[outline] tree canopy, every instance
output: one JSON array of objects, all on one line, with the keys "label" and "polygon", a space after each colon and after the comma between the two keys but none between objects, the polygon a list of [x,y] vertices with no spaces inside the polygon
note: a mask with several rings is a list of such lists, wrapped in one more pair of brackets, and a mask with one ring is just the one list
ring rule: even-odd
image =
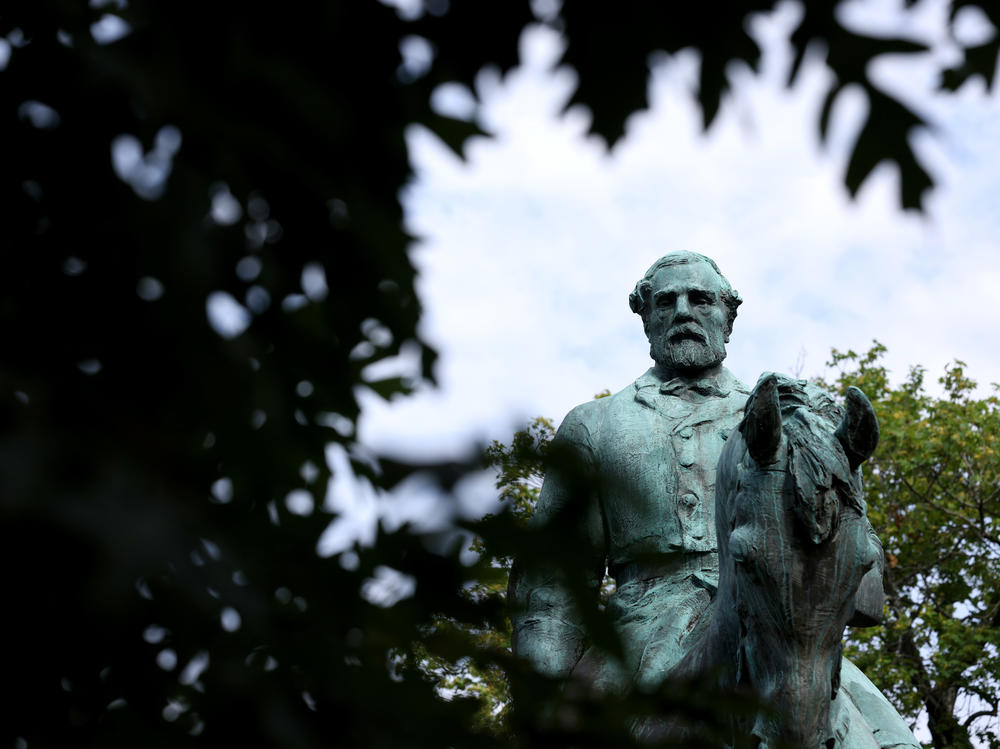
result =
[{"label": "tree canopy", "polygon": [[924,369],[915,365],[901,385],[893,387],[881,359],[885,348],[876,343],[867,353],[834,352],[831,364],[840,369],[832,385],[842,393],[853,384],[870,396],[880,421],[882,441],[865,475],[870,520],[883,543],[887,561],[885,572],[886,612],[883,627],[850,631],[850,654],[911,721],[925,711],[933,746],[943,747],[1000,746],[1000,724],[997,719],[1000,700],[1000,573],[1000,462],[994,442],[1000,430],[1000,402],[995,391],[986,397],[976,397],[976,383],[966,374],[963,362],[954,362],[938,380],[944,394],[936,397],[927,392]]},{"label": "tree canopy", "polygon": [[[392,399],[433,376],[434,351],[418,333],[420,309],[398,195],[411,176],[403,134],[413,122],[427,127],[458,152],[477,125],[437,114],[429,97],[442,82],[473,86],[482,66],[514,67],[520,31],[530,22],[553,22],[567,35],[565,61],[580,73],[576,100],[593,109],[593,129],[614,143],[630,113],[644,105],[649,53],[694,48],[703,58],[698,100],[709,125],[723,100],[731,61],[754,66],[760,54],[745,18],[775,3],[699,4],[692,15],[651,1],[617,4],[609,24],[605,9],[576,2],[553,14],[527,2],[426,0],[412,15],[373,1],[279,4],[34,0],[10,4],[0,14],[0,100],[4,273],[0,279],[0,320],[5,333],[0,362],[0,505],[5,579],[13,610],[4,735],[35,745],[136,745],[222,742],[252,746],[489,744],[489,736],[470,728],[476,705],[459,699],[445,703],[404,657],[435,615],[498,624],[500,609],[459,593],[487,572],[461,564],[457,550],[403,529],[338,557],[320,557],[316,542],[334,517],[324,506],[330,470],[324,455],[331,442],[346,450],[354,473],[382,489],[421,468],[449,487],[459,469],[374,460],[355,439],[359,387]],[[846,31],[832,2],[808,3],[792,40],[798,61],[811,44],[824,44],[835,79],[831,102],[846,85],[861,85],[872,106],[845,173],[853,193],[878,161],[899,164],[903,206],[916,206],[930,181],[904,137],[920,122],[907,106],[871,85],[866,64],[879,53],[919,51],[919,44]],[[385,568],[405,571],[416,580],[415,593],[387,611],[358,592]],[[951,89],[976,74],[992,85],[998,47],[973,47],[941,80]],[[378,379],[369,365],[394,358],[405,347],[420,353],[418,370]],[[434,53],[426,70],[406,67],[400,44],[422,38]],[[1000,25],[996,7],[982,3],[981,10]]]}]

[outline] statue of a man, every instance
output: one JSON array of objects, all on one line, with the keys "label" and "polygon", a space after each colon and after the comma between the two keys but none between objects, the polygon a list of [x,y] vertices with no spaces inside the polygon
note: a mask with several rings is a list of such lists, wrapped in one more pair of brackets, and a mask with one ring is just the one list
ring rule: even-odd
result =
[{"label": "statue of a man", "polygon": [[[580,613],[563,585],[565,570],[516,567],[510,581],[514,653],[531,661],[540,672],[554,677],[579,678],[597,690],[620,693],[632,689],[653,690],[691,647],[690,635],[710,609],[718,584],[718,553],[714,518],[716,466],[727,437],[740,422],[749,392],[722,364],[741,299],[711,259],[693,252],[672,252],[650,267],[628,299],[632,310],[641,316],[654,366],[619,393],[578,406],[566,416],[553,443],[553,451],[565,457],[549,467],[532,523],[545,524],[554,518],[574,518],[572,530],[588,553],[594,600],[606,568],[617,586],[607,605],[624,649],[621,660],[586,646]],[[870,746],[873,732],[880,747],[919,746],[904,723],[874,686],[849,662],[843,661],[840,715],[842,729],[865,734],[867,743],[843,737],[845,746]],[[882,612],[882,553],[879,545],[877,567],[866,575],[855,601],[854,625],[877,624]]]}]

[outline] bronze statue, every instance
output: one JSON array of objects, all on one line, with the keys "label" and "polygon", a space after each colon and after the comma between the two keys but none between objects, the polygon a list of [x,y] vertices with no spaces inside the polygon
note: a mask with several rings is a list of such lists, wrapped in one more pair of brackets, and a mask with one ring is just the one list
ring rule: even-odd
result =
[{"label": "bronze statue", "polygon": [[[844,624],[871,625],[881,619],[883,553],[866,517],[858,467],[877,443],[877,421],[861,391],[852,392],[846,413],[816,386],[776,375],[763,376],[751,402],[759,406],[744,418],[750,392],[721,364],[741,299],[711,259],[695,253],[677,251],[655,262],[629,297],[631,309],[641,315],[655,365],[620,393],[580,405],[565,417],[552,448],[573,459],[550,466],[532,522],[541,525],[561,516],[578,518],[569,529],[588,552],[594,599],[605,570],[616,580],[616,590],[607,605],[624,650],[621,659],[586,645],[581,618],[563,583],[565,570],[515,567],[510,582],[514,651],[547,675],[582,681],[599,691],[654,690],[668,675],[688,673],[725,661],[732,663],[727,679],[751,684],[782,710],[799,712],[778,726],[760,718],[754,725],[733,727],[767,744],[782,740],[829,747],[920,747],[900,717],[867,678],[839,654]],[[788,523],[782,547],[761,523],[765,499],[737,498],[737,483],[767,487],[768,502],[786,505],[771,523]],[[778,641],[788,649],[807,640],[815,655],[809,689],[774,651]],[[755,568],[756,593],[746,586],[747,565]],[[758,615],[769,608],[789,612],[783,619]],[[794,490],[761,479],[781,475]],[[804,721],[802,704],[819,702]],[[657,726],[638,726],[637,732],[658,730]],[[741,623],[755,631],[741,637]],[[720,593],[720,557],[724,566]]]}]

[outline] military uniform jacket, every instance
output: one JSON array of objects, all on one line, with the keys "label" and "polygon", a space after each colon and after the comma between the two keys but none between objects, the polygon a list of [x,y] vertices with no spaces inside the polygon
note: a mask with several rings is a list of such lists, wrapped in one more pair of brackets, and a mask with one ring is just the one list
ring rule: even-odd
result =
[{"label": "military uniform jacket", "polygon": [[[662,560],[665,566],[691,553],[717,552],[714,512],[716,464],[729,433],[739,424],[749,391],[725,368],[715,377],[688,382],[677,379],[664,382],[650,369],[622,392],[580,405],[567,415],[553,443],[553,452],[571,456],[575,464],[559,461],[550,466],[532,522],[543,525],[562,516],[580,519],[567,532],[579,533],[581,543],[591,551],[592,585],[596,592],[606,564],[615,578]],[[510,583],[515,652],[529,658],[541,670],[554,676],[567,674],[582,654],[582,632],[571,602],[560,588],[559,569],[515,569]],[[717,554],[705,555],[714,563]]]}]

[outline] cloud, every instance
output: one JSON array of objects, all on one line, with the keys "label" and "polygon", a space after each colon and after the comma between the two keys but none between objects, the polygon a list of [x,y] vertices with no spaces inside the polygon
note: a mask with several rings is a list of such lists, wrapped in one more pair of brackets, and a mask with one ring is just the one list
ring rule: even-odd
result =
[{"label": "cloud", "polygon": [[[995,144],[1000,141],[1000,98],[970,91],[951,96],[934,93],[929,63],[880,62],[879,75],[917,102],[938,129],[915,140],[939,182],[925,217],[898,211],[898,176],[883,164],[852,203],[841,184],[846,157],[865,109],[862,97],[849,97],[835,108],[830,140],[821,148],[815,126],[829,76],[816,59],[807,61],[795,90],[783,89],[789,54],[780,39],[795,18],[794,5],[753,24],[767,52],[760,77],[743,76],[710,132],[703,134],[689,93],[698,60],[684,53],[656,67],[650,82],[651,109],[630,118],[627,138],[610,154],[585,132],[589,115],[579,108],[557,118],[575,83],[572,72],[552,68],[561,42],[556,34],[538,27],[524,36],[524,64],[501,81],[481,75],[479,120],[496,138],[475,140],[462,163],[424,129],[412,128],[407,139],[417,177],[403,196],[409,229],[422,238],[414,252],[425,311],[422,333],[441,350],[440,387],[388,405],[365,398],[360,434],[375,449],[418,456],[464,454],[472,441],[508,437],[512,429],[537,414],[559,417],[600,390],[624,388],[650,364],[640,323],[627,307],[627,294],[656,257],[675,249],[692,249],[712,256],[744,297],[726,364],[750,384],[762,370],[790,371],[804,353],[803,376],[821,374],[831,348],[865,350],[876,337],[890,348],[888,362],[898,380],[911,364],[924,364],[935,377],[949,360],[962,358],[979,381],[1000,381],[1000,352],[994,347],[993,298],[1000,276],[1000,219],[993,206],[1000,189]],[[920,33],[934,25],[922,17],[913,26]]]}]

